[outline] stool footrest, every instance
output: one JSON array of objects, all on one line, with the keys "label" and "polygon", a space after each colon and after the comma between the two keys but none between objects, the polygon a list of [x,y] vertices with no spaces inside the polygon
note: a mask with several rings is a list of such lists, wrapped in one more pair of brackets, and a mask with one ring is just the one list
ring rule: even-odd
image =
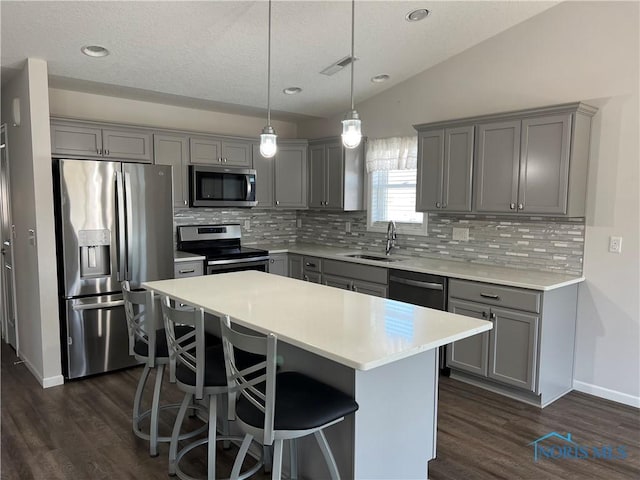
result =
[{"label": "stool footrest", "polygon": [[[137,421],[133,425],[133,433],[138,437],[145,440],[150,440],[151,438],[150,433],[141,430],[139,426],[140,421],[151,415],[152,411],[149,409],[142,413],[137,417]],[[208,427],[207,423],[195,430],[181,434],[178,438],[180,440],[185,440],[196,436],[206,431]],[[181,404],[171,404],[160,406],[159,411],[179,408]],[[200,405],[192,405],[187,408],[190,409],[206,413],[206,409]],[[171,436],[157,436],[157,442],[171,442]]]}]

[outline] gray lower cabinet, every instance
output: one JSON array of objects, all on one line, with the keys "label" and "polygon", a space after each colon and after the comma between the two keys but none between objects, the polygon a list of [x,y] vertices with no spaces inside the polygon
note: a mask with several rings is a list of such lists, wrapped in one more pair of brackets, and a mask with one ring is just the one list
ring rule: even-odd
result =
[{"label": "gray lower cabinet", "polygon": [[331,138],[315,140],[309,143],[309,176],[308,181],[309,187],[308,204],[309,208],[316,208],[349,211],[364,210],[364,152],[366,140],[362,141],[361,145],[354,149],[344,149],[340,137]]},{"label": "gray lower cabinet", "polygon": [[200,276],[204,274],[204,263],[201,259],[197,261],[183,261],[174,263],[174,278],[183,278],[187,277]]},{"label": "gray lower cabinet", "polygon": [[359,264],[342,261],[324,259],[322,263],[322,283],[326,285],[384,298],[388,297],[388,270],[385,268]]},{"label": "gray lower cabinet", "polygon": [[257,174],[256,182],[257,186],[256,195],[259,207],[272,207],[286,209],[307,207],[307,140],[292,140],[279,142],[275,158],[262,158],[257,144],[253,144],[253,166]]},{"label": "gray lower cabinet", "polygon": [[320,258],[308,256],[303,256],[302,261],[302,279],[309,282],[321,284],[322,282],[323,260]]},{"label": "gray lower cabinet", "polygon": [[474,125],[464,125],[450,128],[438,128],[419,131],[418,136],[418,161],[416,207],[416,211],[436,211],[467,212],[472,210],[472,178],[474,131]]},{"label": "gray lower cabinet", "polygon": [[172,166],[173,184],[173,200],[174,208],[184,208],[188,206],[188,177],[187,168],[189,157],[188,151],[189,145],[188,137],[186,136],[167,134],[154,134],[154,163],[160,165],[168,165]]},{"label": "gray lower cabinet", "polygon": [[114,126],[90,122],[76,122],[51,119],[51,146],[53,155],[82,158],[91,158],[121,160],[127,160],[152,163],[152,132],[133,128]]},{"label": "gray lower cabinet", "polygon": [[452,370],[453,378],[473,380],[481,385],[485,381],[488,387],[522,399],[543,407],[572,390],[573,378],[577,285],[571,285],[544,292],[463,280],[451,279],[449,283],[449,297],[448,308],[450,312],[491,321],[494,327],[488,332],[452,343],[447,350],[447,364]]},{"label": "gray lower cabinet", "polygon": [[289,276],[288,256],[285,252],[281,254],[270,254],[268,269],[269,273],[278,275],[283,276]]},{"label": "gray lower cabinet", "polygon": [[196,164],[223,165],[244,167],[249,168],[252,164],[252,143],[247,140],[219,137],[192,136],[190,139],[190,163]]},{"label": "gray lower cabinet", "polygon": [[303,257],[300,255],[292,254],[288,254],[288,277],[303,280]]}]

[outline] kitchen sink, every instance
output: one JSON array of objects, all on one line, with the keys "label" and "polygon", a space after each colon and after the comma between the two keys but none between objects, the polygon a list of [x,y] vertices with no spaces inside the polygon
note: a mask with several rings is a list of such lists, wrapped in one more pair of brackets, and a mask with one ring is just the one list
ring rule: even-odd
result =
[{"label": "kitchen sink", "polygon": [[379,255],[363,254],[347,254],[349,255],[345,255],[345,257],[356,258],[368,260],[380,261],[385,262],[392,262],[400,260],[400,259]]}]

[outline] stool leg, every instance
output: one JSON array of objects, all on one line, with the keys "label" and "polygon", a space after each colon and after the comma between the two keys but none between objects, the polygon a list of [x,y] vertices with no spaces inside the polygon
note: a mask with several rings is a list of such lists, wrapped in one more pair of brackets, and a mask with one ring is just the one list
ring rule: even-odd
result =
[{"label": "stool leg", "polygon": [[158,456],[158,421],[160,401],[160,395],[165,367],[165,364],[159,364],[156,370],[156,375],[152,405],[150,431],[150,456],[154,457]]},{"label": "stool leg", "polygon": [[176,471],[175,461],[177,456],[178,443],[178,439],[183,421],[189,404],[191,400],[192,394],[186,393],[183,399],[175,421],[170,444],[169,459],[169,475],[175,475]]},{"label": "stool leg", "polygon": [[274,440],[274,451],[272,465],[272,480],[280,480],[282,476],[282,467],[283,445],[283,440]]},{"label": "stool leg", "polygon": [[247,433],[244,438],[235,460],[231,474],[229,480],[237,480],[239,477],[243,463],[250,446],[253,439],[253,436]]},{"label": "stool leg", "polygon": [[134,399],[133,411],[132,416],[132,424],[134,432],[140,432],[139,422],[141,401],[143,392],[149,375],[150,369],[149,365],[145,365],[142,373],[138,383]]},{"label": "stool leg", "polygon": [[216,439],[217,417],[217,395],[213,394],[209,396],[209,414],[208,437],[208,461],[207,465],[208,469],[208,480],[215,480],[216,460]]},{"label": "stool leg", "polygon": [[298,468],[297,447],[297,443],[296,439],[290,439],[288,443],[289,443],[290,465],[290,480],[298,480]]},{"label": "stool leg", "polygon": [[332,480],[340,480],[340,477],[335,460],[332,453],[325,436],[322,430],[317,430],[314,434],[319,445],[328,467],[330,474]]},{"label": "stool leg", "polygon": [[263,447],[264,469],[265,474],[266,473],[270,473],[271,471],[273,459],[272,458],[272,453],[271,455],[272,450],[271,446],[265,445]]},{"label": "stool leg", "polygon": [[[221,430],[223,436],[229,436],[230,432],[228,414],[228,395],[221,395],[222,403],[222,407],[223,413]],[[231,444],[229,440],[223,440],[223,449],[229,449]]]}]

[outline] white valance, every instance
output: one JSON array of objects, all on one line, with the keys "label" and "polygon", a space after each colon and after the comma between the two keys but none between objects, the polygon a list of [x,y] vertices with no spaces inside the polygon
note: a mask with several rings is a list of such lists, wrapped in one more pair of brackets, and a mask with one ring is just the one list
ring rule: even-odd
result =
[{"label": "white valance", "polygon": [[410,137],[395,137],[380,139],[369,139],[367,143],[366,158],[366,165],[368,173],[376,171],[417,169],[417,136]]}]

